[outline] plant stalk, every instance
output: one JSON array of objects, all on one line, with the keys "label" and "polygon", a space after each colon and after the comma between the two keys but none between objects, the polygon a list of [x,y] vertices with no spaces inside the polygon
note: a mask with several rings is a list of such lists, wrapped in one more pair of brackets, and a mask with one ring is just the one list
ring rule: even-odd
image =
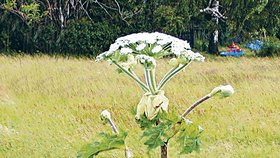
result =
[{"label": "plant stalk", "polygon": [[164,142],[166,143],[162,146],[161,147],[161,158],[168,158],[168,142]]},{"label": "plant stalk", "polygon": [[209,95],[207,95],[198,100],[189,107],[181,116],[184,117],[188,115],[193,109],[203,102],[209,99],[210,98],[212,97]]},{"label": "plant stalk", "polygon": [[[119,134],[119,132],[115,124],[111,118],[108,119],[108,120],[111,127],[114,133]],[[129,147],[126,145],[125,146],[125,154],[126,158],[132,158],[133,156],[133,154]]]},{"label": "plant stalk", "polygon": [[108,119],[110,125],[114,133],[119,134],[119,132],[117,128],[112,119]]},{"label": "plant stalk", "polygon": [[111,62],[113,63],[124,72],[138,83],[138,84],[144,92],[148,92],[149,90],[147,86],[135,75],[131,73],[127,70],[125,69],[120,65],[116,62],[114,61]]},{"label": "plant stalk", "polygon": [[146,82],[150,90],[150,91],[153,95],[156,94],[157,90],[156,89],[155,77],[154,73],[156,72],[153,72],[153,69],[149,69],[145,68],[145,76]]},{"label": "plant stalk", "polygon": [[175,69],[174,70],[172,69],[170,73],[169,71],[169,75],[166,75],[166,77],[162,79],[161,85],[160,83],[157,89],[160,90],[164,87],[169,80],[170,80],[177,74],[187,66],[191,63],[191,61],[187,63],[180,67],[178,67]]},{"label": "plant stalk", "polygon": [[168,71],[164,76],[159,83],[160,86],[164,80],[173,72],[179,67],[177,66],[173,68]]}]

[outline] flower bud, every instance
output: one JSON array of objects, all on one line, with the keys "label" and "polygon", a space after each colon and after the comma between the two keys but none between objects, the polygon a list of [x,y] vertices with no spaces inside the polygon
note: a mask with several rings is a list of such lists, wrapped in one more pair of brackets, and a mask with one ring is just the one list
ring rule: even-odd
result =
[{"label": "flower bud", "polygon": [[224,97],[228,97],[232,95],[234,92],[234,90],[232,86],[230,85],[221,85],[213,89],[209,95],[211,97],[219,93]]},{"label": "flower bud", "polygon": [[103,110],[101,113],[101,117],[102,119],[106,119],[110,120],[111,119],[111,115],[109,111],[107,110]]}]

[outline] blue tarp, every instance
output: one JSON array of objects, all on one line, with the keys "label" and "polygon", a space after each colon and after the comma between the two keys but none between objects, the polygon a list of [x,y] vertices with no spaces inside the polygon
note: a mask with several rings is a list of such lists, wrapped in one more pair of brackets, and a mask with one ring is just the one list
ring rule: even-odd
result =
[{"label": "blue tarp", "polygon": [[221,51],[220,56],[227,56],[240,57],[244,55],[244,51],[241,50],[241,51],[234,50],[230,52],[222,52]]},{"label": "blue tarp", "polygon": [[256,41],[253,41],[247,44],[246,47],[254,51],[258,51],[262,48],[263,44],[263,42],[259,40],[254,40]]}]

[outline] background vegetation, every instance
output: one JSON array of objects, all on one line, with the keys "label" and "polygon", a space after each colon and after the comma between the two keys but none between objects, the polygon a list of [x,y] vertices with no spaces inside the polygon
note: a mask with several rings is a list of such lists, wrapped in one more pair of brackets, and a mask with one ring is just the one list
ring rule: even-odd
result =
[{"label": "background vegetation", "polygon": [[224,21],[220,21],[219,26],[217,26],[210,15],[200,12],[200,10],[208,6],[208,0],[144,0],[104,0],[100,1],[96,0],[56,0],[52,1],[46,0],[42,1],[24,0],[0,0],[0,51],[4,52],[27,53],[34,54],[41,52],[48,54],[77,55],[93,56],[108,49],[110,43],[112,43],[117,37],[135,32],[140,32],[144,31],[149,32],[157,31],[167,33],[188,40],[194,48],[200,51],[207,51],[210,35],[217,27],[220,33],[220,44],[227,45],[232,41],[240,43],[250,41],[255,39],[268,40],[268,37],[272,37],[279,45],[280,32],[279,28],[280,24],[280,0],[235,0],[237,1],[225,0],[221,1],[220,11],[228,18]]}]

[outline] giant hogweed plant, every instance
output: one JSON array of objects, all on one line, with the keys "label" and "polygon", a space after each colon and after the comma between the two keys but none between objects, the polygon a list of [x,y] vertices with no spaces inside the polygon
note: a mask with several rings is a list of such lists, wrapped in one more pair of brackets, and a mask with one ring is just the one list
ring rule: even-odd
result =
[{"label": "giant hogweed plant", "polygon": [[[215,88],[208,94],[197,101],[188,108],[184,113],[180,115],[168,112],[169,100],[165,95],[164,90],[165,85],[175,76],[194,61],[203,62],[205,58],[201,54],[192,52],[188,42],[162,33],[154,32],[156,33],[137,33],[118,38],[110,47],[108,51],[97,56],[96,61],[106,60],[117,66],[120,71],[126,74],[137,83],[144,93],[138,105],[135,117],[140,126],[143,131],[142,138],[149,151],[161,147],[161,157],[166,158],[168,155],[168,142],[173,137],[181,146],[180,154],[187,154],[200,149],[200,135],[203,130],[201,126],[189,120],[186,116],[197,106],[206,100],[217,94],[227,97],[234,93],[234,89],[229,85],[222,85]],[[116,149],[124,149],[126,157],[132,157],[131,151],[124,142],[127,134],[124,130],[119,132],[111,117],[109,112],[106,110],[101,113],[102,118],[105,122],[109,122],[113,130],[113,133],[100,133],[100,140],[86,145],[79,151],[78,156],[83,158],[94,157],[104,151]],[[157,64],[156,60],[165,57],[172,57],[169,62],[172,67],[164,76],[158,84],[156,81],[156,70]],[[145,81],[141,80],[134,71],[135,64],[142,64],[144,71]]]}]

